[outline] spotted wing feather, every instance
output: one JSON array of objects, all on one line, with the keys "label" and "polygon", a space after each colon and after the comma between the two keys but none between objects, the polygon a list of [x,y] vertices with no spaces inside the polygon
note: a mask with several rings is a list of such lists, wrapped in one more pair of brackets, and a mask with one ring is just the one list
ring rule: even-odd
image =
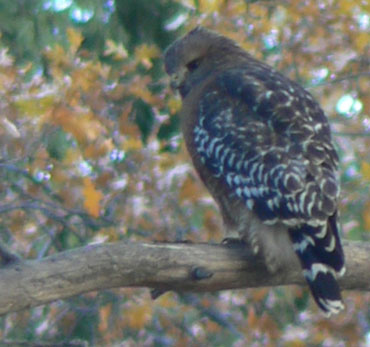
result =
[{"label": "spotted wing feather", "polygon": [[343,308],[336,273],[344,274],[344,257],[338,234],[336,206],[339,193],[336,172],[338,159],[330,138],[329,126],[322,110],[307,92],[299,86],[286,81],[283,76],[271,70],[257,67],[251,71],[250,67],[245,71],[241,69],[226,72],[217,77],[211,87],[205,90],[199,104],[198,122],[194,128],[194,145],[201,160],[213,176],[222,180],[229,190],[230,195],[242,200],[248,209],[252,210],[266,224],[282,223],[287,226],[291,240],[314,298],[324,313],[336,313]]}]

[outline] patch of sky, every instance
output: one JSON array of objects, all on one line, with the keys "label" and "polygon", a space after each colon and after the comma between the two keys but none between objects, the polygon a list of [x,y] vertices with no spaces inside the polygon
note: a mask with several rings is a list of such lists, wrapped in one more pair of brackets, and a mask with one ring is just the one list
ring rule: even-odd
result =
[{"label": "patch of sky", "polygon": [[356,16],[356,17],[359,28],[363,30],[367,30],[370,29],[370,17],[369,15],[365,13],[362,13]]},{"label": "patch of sky", "polygon": [[125,159],[126,155],[124,151],[122,150],[117,149],[113,149],[110,153],[110,155],[109,156],[111,161],[116,162],[121,162]]},{"label": "patch of sky", "polygon": [[63,11],[70,7],[72,5],[73,1],[74,0],[48,0],[47,2],[46,0],[43,6],[45,10],[49,10],[57,12]]},{"label": "patch of sky", "polygon": [[173,31],[177,29],[183,24],[185,23],[188,18],[188,14],[183,12],[184,13],[179,13],[175,16],[170,19],[165,25],[165,30],[169,31]]},{"label": "patch of sky", "polygon": [[50,173],[46,171],[39,170],[35,172],[34,177],[35,180],[40,183],[44,181],[49,181],[51,177]]},{"label": "patch of sky", "polygon": [[363,107],[363,106],[362,102],[349,94],[344,94],[338,101],[336,105],[336,111],[340,114],[348,118],[351,118],[355,116],[360,113]]},{"label": "patch of sky", "polygon": [[94,11],[92,9],[77,7],[79,6],[72,6],[70,10],[69,16],[74,22],[81,23],[85,23],[89,21],[93,16],[94,15]]},{"label": "patch of sky", "polygon": [[278,30],[274,29],[272,29],[269,34],[265,35],[264,34],[263,41],[266,49],[269,50],[273,49],[277,47],[279,43],[278,38]]},{"label": "patch of sky", "polygon": [[317,84],[321,83],[327,78],[329,74],[329,70],[327,68],[323,67],[323,68],[318,69],[314,71],[313,72],[312,84]]},{"label": "patch of sky", "polygon": [[79,171],[82,176],[88,176],[93,172],[93,168],[91,164],[86,161],[81,161],[78,166]]}]

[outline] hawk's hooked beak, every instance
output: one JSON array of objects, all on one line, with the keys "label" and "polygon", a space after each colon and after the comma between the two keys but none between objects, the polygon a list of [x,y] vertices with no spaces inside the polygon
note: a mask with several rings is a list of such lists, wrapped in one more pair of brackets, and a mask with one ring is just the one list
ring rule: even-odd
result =
[{"label": "hawk's hooked beak", "polygon": [[170,85],[172,89],[178,91],[183,83],[185,79],[187,70],[184,68],[182,68],[175,72],[170,75]]},{"label": "hawk's hooked beak", "polygon": [[170,86],[173,91],[176,91],[179,87],[178,78],[177,74],[172,74],[170,77]]}]

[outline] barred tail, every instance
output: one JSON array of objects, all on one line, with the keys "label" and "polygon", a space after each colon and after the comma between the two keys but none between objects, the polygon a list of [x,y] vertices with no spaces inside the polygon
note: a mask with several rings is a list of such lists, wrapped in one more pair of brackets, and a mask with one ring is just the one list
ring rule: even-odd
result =
[{"label": "barred tail", "polygon": [[303,271],[304,276],[308,284],[314,299],[321,310],[328,316],[334,313],[340,312],[344,307],[339,286],[337,282],[337,276],[341,276],[345,273],[344,259],[344,255],[338,232],[337,213],[328,218],[328,224],[321,226],[313,226],[306,224],[294,229],[289,229],[289,234],[292,241],[294,249],[300,261]]}]

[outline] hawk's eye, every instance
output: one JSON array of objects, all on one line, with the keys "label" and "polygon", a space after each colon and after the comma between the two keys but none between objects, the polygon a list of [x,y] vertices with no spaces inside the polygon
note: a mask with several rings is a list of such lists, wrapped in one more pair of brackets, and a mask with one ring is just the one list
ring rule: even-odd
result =
[{"label": "hawk's eye", "polygon": [[200,64],[200,60],[199,59],[195,59],[191,61],[186,65],[186,66],[189,71],[193,71],[197,69],[198,68]]}]

